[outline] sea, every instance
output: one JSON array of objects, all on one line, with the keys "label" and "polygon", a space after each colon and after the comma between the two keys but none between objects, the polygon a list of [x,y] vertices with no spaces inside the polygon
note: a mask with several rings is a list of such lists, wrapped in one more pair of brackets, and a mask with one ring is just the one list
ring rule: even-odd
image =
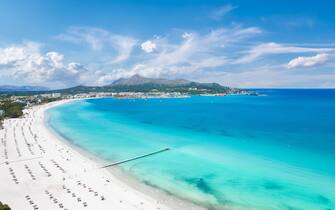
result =
[{"label": "sea", "polygon": [[258,89],[259,96],[236,95],[232,96],[197,96],[181,98],[127,99],[104,98],[79,100],[50,109],[47,112],[49,126],[72,143],[101,159],[111,163],[142,155],[166,148],[171,150],[118,165],[123,170],[144,183],[162,190],[170,194],[210,209],[291,210],[335,210],[335,89]]}]

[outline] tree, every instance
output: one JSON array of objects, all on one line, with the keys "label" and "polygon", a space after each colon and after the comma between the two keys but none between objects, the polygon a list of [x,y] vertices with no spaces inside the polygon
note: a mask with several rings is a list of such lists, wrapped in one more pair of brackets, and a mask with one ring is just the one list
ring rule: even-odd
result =
[{"label": "tree", "polygon": [[5,100],[7,101],[3,101],[3,103],[0,107],[0,109],[4,110],[4,117],[14,118],[22,116],[23,114],[22,110],[24,109],[25,104],[20,103],[16,102],[9,101]]},{"label": "tree", "polygon": [[0,200],[0,210],[11,210],[11,209],[7,204],[3,204]]}]

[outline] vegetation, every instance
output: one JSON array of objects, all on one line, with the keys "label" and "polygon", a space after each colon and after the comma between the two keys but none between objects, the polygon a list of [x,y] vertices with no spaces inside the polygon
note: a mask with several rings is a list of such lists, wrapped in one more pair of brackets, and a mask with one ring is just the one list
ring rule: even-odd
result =
[{"label": "vegetation", "polygon": [[0,117],[0,130],[3,129],[3,119],[4,118]]},{"label": "vegetation", "polygon": [[173,85],[160,84],[148,83],[136,85],[124,85],[102,86],[78,86],[71,88],[54,91],[55,92],[59,92],[63,94],[73,94],[93,92],[117,92],[115,93],[122,92],[143,92],[145,93],[157,91],[158,92],[167,92],[165,93],[173,92],[177,92],[194,95],[199,94],[205,94],[228,93],[239,93],[240,89],[234,89],[227,87],[214,83],[198,83],[192,82],[187,84]]},{"label": "vegetation", "polygon": [[11,210],[11,209],[7,204],[3,204],[0,200],[0,210]]},{"label": "vegetation", "polygon": [[4,111],[4,114],[1,116],[4,118],[8,117],[10,118],[14,118],[19,117],[23,115],[23,111],[25,104],[17,102],[13,102],[9,100],[4,100],[6,101],[1,101],[0,108],[0,109]]},{"label": "vegetation", "polygon": [[12,118],[21,117],[23,114],[23,110],[25,106],[25,103],[15,102],[14,102],[8,98],[0,97],[0,111],[1,109],[0,118],[0,130],[2,127],[2,123],[5,118]]}]

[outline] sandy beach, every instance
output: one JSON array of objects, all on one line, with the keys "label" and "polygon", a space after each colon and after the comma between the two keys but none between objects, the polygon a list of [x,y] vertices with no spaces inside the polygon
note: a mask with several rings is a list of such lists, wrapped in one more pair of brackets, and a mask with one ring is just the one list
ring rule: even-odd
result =
[{"label": "sandy beach", "polygon": [[[158,196],[154,192],[148,193],[144,193],[136,187],[127,183],[109,170],[105,169],[101,169],[101,163],[93,160],[67,144],[46,127],[44,114],[46,110],[54,106],[69,102],[64,100],[30,108],[26,110],[23,118],[5,120],[4,125],[4,129],[0,130],[0,136],[1,140],[0,147],[0,200],[8,205],[13,209],[72,209],[76,210],[81,209],[124,209],[128,210],[135,209],[163,209],[182,209],[186,204]],[[197,207],[188,206],[189,210]],[[177,205],[171,208],[172,203]]]}]

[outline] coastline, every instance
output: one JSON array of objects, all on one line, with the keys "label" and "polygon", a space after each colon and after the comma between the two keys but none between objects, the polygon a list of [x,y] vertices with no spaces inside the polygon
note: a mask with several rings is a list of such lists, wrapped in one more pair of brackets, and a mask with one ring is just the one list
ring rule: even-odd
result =
[{"label": "coastline", "polygon": [[[205,210],[206,208],[202,207],[187,200],[182,199],[175,196],[156,187],[150,186],[142,182],[130,174],[125,171],[121,168],[116,166],[100,170],[105,170],[117,179],[122,182],[126,184],[130,187],[143,193],[166,205],[169,208],[175,210],[182,210],[186,209],[199,210]],[[55,102],[49,107],[44,110],[44,116],[43,124],[48,131],[59,141],[76,151],[78,154],[83,156],[91,161],[96,164],[100,167],[106,165],[110,163],[105,160],[98,157],[88,152],[76,144],[72,143],[72,141],[66,137],[57,132],[54,128],[48,124],[48,117],[46,113],[49,109],[79,100],[94,99],[96,98],[85,98],[83,99],[71,99],[59,101],[60,103]]]},{"label": "coastline", "polygon": [[[82,99],[71,99],[69,100],[63,100],[29,108],[24,118],[17,119],[19,121],[26,121],[31,115],[32,121],[36,118],[34,125],[30,124],[34,128],[33,130],[39,130],[35,135],[49,139],[44,143],[53,144],[62,151],[60,155],[64,157],[64,150],[69,155],[66,160],[70,159],[70,162],[74,162],[72,165],[79,161],[84,163],[84,167],[74,167],[69,176],[62,179],[72,179],[75,177],[84,177],[89,179],[90,185],[93,188],[101,190],[99,186],[94,186],[97,177],[101,177],[101,181],[104,185],[114,189],[114,193],[104,192],[106,199],[104,203],[114,199],[106,198],[111,196],[115,193],[126,192],[126,195],[121,196],[113,201],[113,204],[108,204],[108,207],[113,206],[118,209],[124,209],[125,203],[129,203],[129,206],[125,209],[190,209],[199,210],[204,208],[182,199],[176,197],[164,191],[141,182],[131,175],[123,170],[119,167],[115,167],[107,169],[98,169],[108,162],[101,159],[80,148],[80,146],[74,144],[56,131],[48,124],[46,111],[54,107]],[[2,198],[2,201],[6,202],[11,206],[16,207],[10,199]],[[8,121],[5,125],[5,129],[8,129]],[[48,205],[48,209],[52,209],[52,206]],[[56,185],[52,181],[50,185]],[[16,121],[16,119],[13,120],[6,120],[9,121]],[[115,189],[119,187],[119,191]],[[85,209],[91,209],[86,207]]]},{"label": "coastline", "polygon": [[[105,170],[117,179],[130,187],[143,193],[153,198],[159,202],[167,206],[169,209],[178,210],[192,209],[193,210],[206,210],[207,208],[200,206],[189,201],[175,196],[161,189],[147,184],[142,182],[135,177],[128,173],[118,166],[115,166],[100,170]],[[78,155],[83,156],[91,161],[100,167],[111,163],[88,152],[77,144],[72,143],[72,141],[55,130],[52,126],[47,123],[49,119],[46,112],[54,107],[63,105],[67,103],[71,103],[78,100],[97,99],[95,98],[86,98],[82,99],[69,99],[56,102],[49,107],[44,110],[43,120],[43,124],[48,131],[59,141],[66,145],[78,153]]]}]

